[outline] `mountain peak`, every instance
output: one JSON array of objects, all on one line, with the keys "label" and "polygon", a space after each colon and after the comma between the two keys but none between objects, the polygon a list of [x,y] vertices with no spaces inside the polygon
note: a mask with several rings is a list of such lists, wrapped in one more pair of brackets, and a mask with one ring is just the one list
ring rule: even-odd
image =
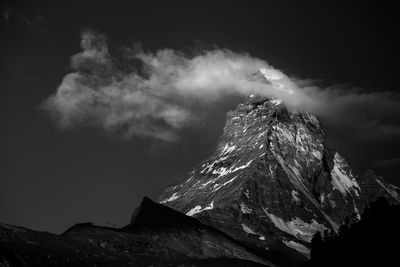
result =
[{"label": "mountain peak", "polygon": [[274,81],[284,78],[284,76],[280,71],[272,69],[273,68],[266,69],[268,68],[261,68],[255,73],[254,73],[251,79],[258,82],[271,84]]},{"label": "mountain peak", "polygon": [[264,68],[260,68],[259,71],[266,79],[270,81],[282,79],[284,77],[282,73],[280,71],[270,68],[271,69]]},{"label": "mountain peak", "polygon": [[161,228],[170,227],[174,227],[186,225],[196,225],[197,221],[178,212],[168,207],[156,203],[149,198],[148,197],[144,197],[140,205],[136,208],[131,217],[131,223],[125,228],[141,228],[156,227]]},{"label": "mountain peak", "polygon": [[160,203],[171,207],[229,234],[234,237],[253,246],[270,256],[280,252],[285,248],[293,249],[293,252],[309,257],[309,244],[315,232],[336,231],[347,217],[358,218],[360,213],[373,198],[382,195],[393,199],[396,195],[393,188],[375,175],[366,177],[356,175],[346,160],[336,151],[329,148],[325,141],[325,134],[317,117],[308,113],[290,112],[282,101],[262,96],[251,95],[234,110],[228,113],[225,127],[214,154],[195,167],[182,183],[167,188],[159,199]]}]

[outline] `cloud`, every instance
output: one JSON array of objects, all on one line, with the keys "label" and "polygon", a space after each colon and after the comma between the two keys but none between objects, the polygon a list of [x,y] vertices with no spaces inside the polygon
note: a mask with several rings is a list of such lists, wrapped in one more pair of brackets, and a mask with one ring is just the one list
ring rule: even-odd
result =
[{"label": "cloud", "polygon": [[[256,94],[282,99],[290,109],[310,112],[319,116],[325,124],[336,129],[346,135],[357,133],[366,139],[400,134],[400,95],[393,92],[366,92],[359,88],[353,88],[347,85],[319,86],[315,81],[290,77],[262,60],[245,53],[236,53],[226,49],[218,49],[199,51],[194,55],[188,56],[182,52],[170,49],[161,49],[155,52],[144,51],[139,44],[124,50],[123,56],[114,56],[110,53],[105,36],[91,31],[82,32],[81,52],[71,57],[72,72],[66,75],[55,93],[45,100],[43,107],[50,112],[60,126],[66,128],[77,126],[93,126],[117,133],[127,138],[135,137],[149,137],[170,142],[179,141],[179,129],[199,125],[204,115],[205,107],[216,104],[228,96]],[[268,77],[269,82],[265,82],[261,77]]]},{"label": "cloud", "polygon": [[360,88],[355,88],[348,85],[337,85],[328,87],[307,86],[302,88],[309,100],[308,110],[318,115],[328,127],[333,128],[340,133],[343,137],[351,135],[355,141],[365,141],[380,138],[387,138],[400,136],[400,95],[396,92],[368,92]]}]

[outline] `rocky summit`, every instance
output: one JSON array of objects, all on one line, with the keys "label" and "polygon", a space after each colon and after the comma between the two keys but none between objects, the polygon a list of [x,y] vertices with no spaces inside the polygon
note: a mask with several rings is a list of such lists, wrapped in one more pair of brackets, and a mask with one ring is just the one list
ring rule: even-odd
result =
[{"label": "rocky summit", "polygon": [[[327,145],[324,131],[318,118],[310,113],[291,111],[281,100],[252,95],[228,115],[223,134],[213,155],[198,165],[178,184],[168,187],[159,199],[159,203],[166,205],[189,216],[195,217],[205,224],[210,225],[242,242],[271,261],[285,265],[295,265],[309,257],[311,239],[316,232],[337,231],[344,222],[360,220],[360,214],[370,202],[382,195],[396,204],[400,201],[398,188],[387,183],[371,171],[360,173],[353,169],[342,155]],[[264,77],[267,83],[269,77],[260,71],[254,78]]]}]

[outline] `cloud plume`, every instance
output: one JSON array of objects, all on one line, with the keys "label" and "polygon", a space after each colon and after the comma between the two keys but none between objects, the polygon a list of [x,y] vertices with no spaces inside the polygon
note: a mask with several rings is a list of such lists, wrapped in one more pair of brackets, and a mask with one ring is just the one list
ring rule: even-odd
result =
[{"label": "cloud plume", "polygon": [[[65,128],[82,125],[96,126],[126,137],[149,137],[175,143],[179,138],[179,129],[199,124],[202,118],[204,107],[217,103],[226,96],[257,94],[282,99],[289,108],[313,113],[321,117],[323,122],[333,127],[346,128],[352,131],[367,132],[366,138],[373,138],[385,135],[400,135],[400,96],[393,92],[366,92],[361,89],[347,86],[334,86],[324,87],[315,85],[312,81],[292,78],[260,59],[255,58],[245,53],[236,53],[226,49],[217,49],[198,52],[194,55],[188,56],[182,52],[170,49],[162,49],[155,52],[144,51],[139,45],[124,49],[122,57],[114,56],[110,53],[105,36],[91,31],[82,32],[81,51],[71,57],[72,72],[64,77],[56,92],[44,101],[43,107],[51,113],[58,124]],[[261,70],[270,82],[266,83],[254,76]]]}]

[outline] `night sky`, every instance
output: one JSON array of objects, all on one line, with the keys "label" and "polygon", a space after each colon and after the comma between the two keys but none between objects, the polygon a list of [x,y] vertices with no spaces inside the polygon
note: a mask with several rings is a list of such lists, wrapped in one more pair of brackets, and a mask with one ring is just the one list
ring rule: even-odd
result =
[{"label": "night sky", "polygon": [[[75,223],[84,222],[121,226],[128,223],[131,214],[145,195],[155,200],[166,186],[181,178],[195,165],[213,153],[225,122],[225,113],[237,105],[241,99],[230,97],[215,106],[209,106],[204,119],[196,127],[186,128],[180,132],[181,141],[172,143],[135,136],[125,139],[96,127],[76,127],[72,129],[60,129],[41,107],[44,100],[54,93],[65,75],[71,71],[70,57],[80,51],[80,35],[83,31],[92,30],[105,35],[110,48],[115,50],[139,41],[149,50],[168,48],[185,51],[197,46],[226,48],[236,52],[246,52],[269,63],[287,74],[306,79],[315,79],[325,84],[349,84],[368,92],[393,91],[396,98],[400,92],[398,82],[399,42],[398,15],[393,5],[366,5],[365,0],[352,4],[335,2],[325,3],[304,1],[289,4],[282,1],[145,1],[9,1],[1,4],[2,15],[0,29],[0,110],[0,222],[59,233]],[[351,130],[345,132],[328,126],[326,130],[330,146],[340,151],[355,168],[371,168],[395,185],[400,185],[400,144],[399,133],[366,139],[353,135]]]}]

